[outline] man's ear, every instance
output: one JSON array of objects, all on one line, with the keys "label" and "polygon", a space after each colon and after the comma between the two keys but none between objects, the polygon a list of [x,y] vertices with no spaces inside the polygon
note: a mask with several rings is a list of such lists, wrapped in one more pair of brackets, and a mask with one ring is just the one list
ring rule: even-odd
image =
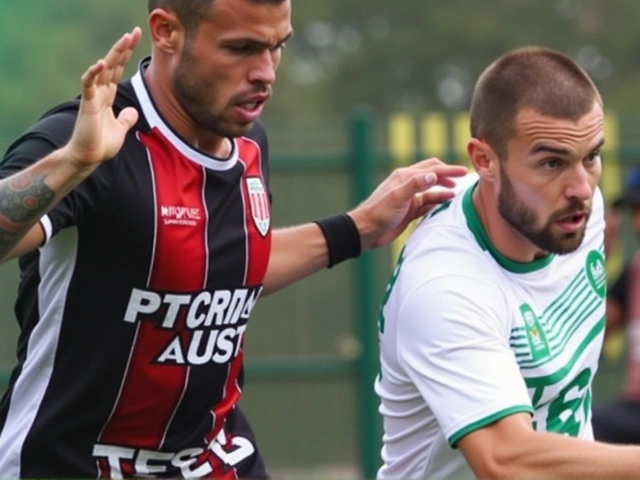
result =
[{"label": "man's ear", "polygon": [[498,167],[499,158],[493,149],[486,141],[475,138],[473,138],[468,142],[467,149],[468,156],[473,167],[478,174],[483,180],[493,182],[499,166]]},{"label": "man's ear", "polygon": [[184,28],[174,12],[161,8],[157,8],[150,13],[149,18],[149,29],[151,38],[154,45],[157,49],[164,53],[171,54],[181,50],[182,43],[184,38]]}]

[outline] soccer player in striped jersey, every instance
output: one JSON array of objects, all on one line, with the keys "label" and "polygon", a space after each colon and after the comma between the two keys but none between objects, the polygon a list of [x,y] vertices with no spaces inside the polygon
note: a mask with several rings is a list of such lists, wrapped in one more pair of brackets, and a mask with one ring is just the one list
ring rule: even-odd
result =
[{"label": "soccer player in striped jersey", "polygon": [[540,47],[526,47],[508,52],[483,71],[474,89],[470,114],[471,137],[467,152],[478,177],[452,200],[433,210],[408,239],[386,290],[379,318],[381,370],[374,387],[380,397],[384,431],[380,479],[551,478],[606,479],[639,478],[640,447],[613,446],[593,441],[591,422],[591,388],[601,350],[605,324],[604,202],[598,184],[602,169],[601,150],[604,144],[603,105],[599,92],[587,74],[571,59],[556,51]]}]

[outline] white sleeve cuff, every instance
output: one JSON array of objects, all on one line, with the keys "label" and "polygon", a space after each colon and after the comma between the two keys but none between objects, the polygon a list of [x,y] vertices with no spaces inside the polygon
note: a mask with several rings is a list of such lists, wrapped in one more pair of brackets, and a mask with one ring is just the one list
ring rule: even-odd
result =
[{"label": "white sleeve cuff", "polygon": [[45,239],[43,243],[44,246],[51,238],[53,234],[53,226],[51,220],[48,215],[44,215],[40,220],[40,223],[44,231],[45,235]]}]

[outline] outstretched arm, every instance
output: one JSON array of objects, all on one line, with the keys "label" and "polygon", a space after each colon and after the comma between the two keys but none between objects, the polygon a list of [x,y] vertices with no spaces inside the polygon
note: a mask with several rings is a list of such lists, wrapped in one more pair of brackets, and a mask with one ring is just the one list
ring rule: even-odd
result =
[{"label": "outstretched arm", "polygon": [[[362,250],[388,245],[404,231],[411,221],[427,213],[433,205],[450,199],[454,194],[449,188],[455,186],[455,177],[461,177],[467,173],[466,167],[447,164],[432,158],[393,171],[374,191],[364,202],[348,213],[355,227],[354,235],[359,238]],[[270,260],[265,279],[263,295],[271,293],[330,265],[330,254],[327,239],[319,225],[314,222],[300,226],[274,230]],[[446,188],[431,189],[436,185]]]},{"label": "outstretched arm", "polygon": [[471,433],[459,441],[458,445],[476,476],[485,479],[509,478],[599,479],[637,479],[640,468],[640,446],[609,445],[604,443],[581,440],[574,437],[551,433],[533,431],[529,414],[519,413],[504,418],[491,425]]},{"label": "outstretched arm", "polygon": [[0,263],[38,246],[38,242],[43,240],[42,231],[36,225],[40,218],[71,190],[86,178],[103,162],[113,157],[122,146],[126,133],[137,122],[138,114],[134,108],[125,108],[116,118],[112,110],[117,88],[126,64],[141,37],[141,30],[136,27],[133,31],[124,35],[114,44],[105,57],[89,67],[81,77],[82,90],[80,107],[74,130],[68,143],[29,167],[0,181]]}]

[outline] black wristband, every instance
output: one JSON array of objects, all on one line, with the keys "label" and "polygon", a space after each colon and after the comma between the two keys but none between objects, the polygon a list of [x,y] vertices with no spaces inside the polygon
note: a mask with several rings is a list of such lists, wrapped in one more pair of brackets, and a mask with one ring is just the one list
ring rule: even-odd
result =
[{"label": "black wristband", "polygon": [[329,262],[328,269],[339,263],[347,259],[359,257],[362,251],[360,234],[352,218],[347,213],[341,213],[314,221],[321,229],[325,237],[328,246]]}]

